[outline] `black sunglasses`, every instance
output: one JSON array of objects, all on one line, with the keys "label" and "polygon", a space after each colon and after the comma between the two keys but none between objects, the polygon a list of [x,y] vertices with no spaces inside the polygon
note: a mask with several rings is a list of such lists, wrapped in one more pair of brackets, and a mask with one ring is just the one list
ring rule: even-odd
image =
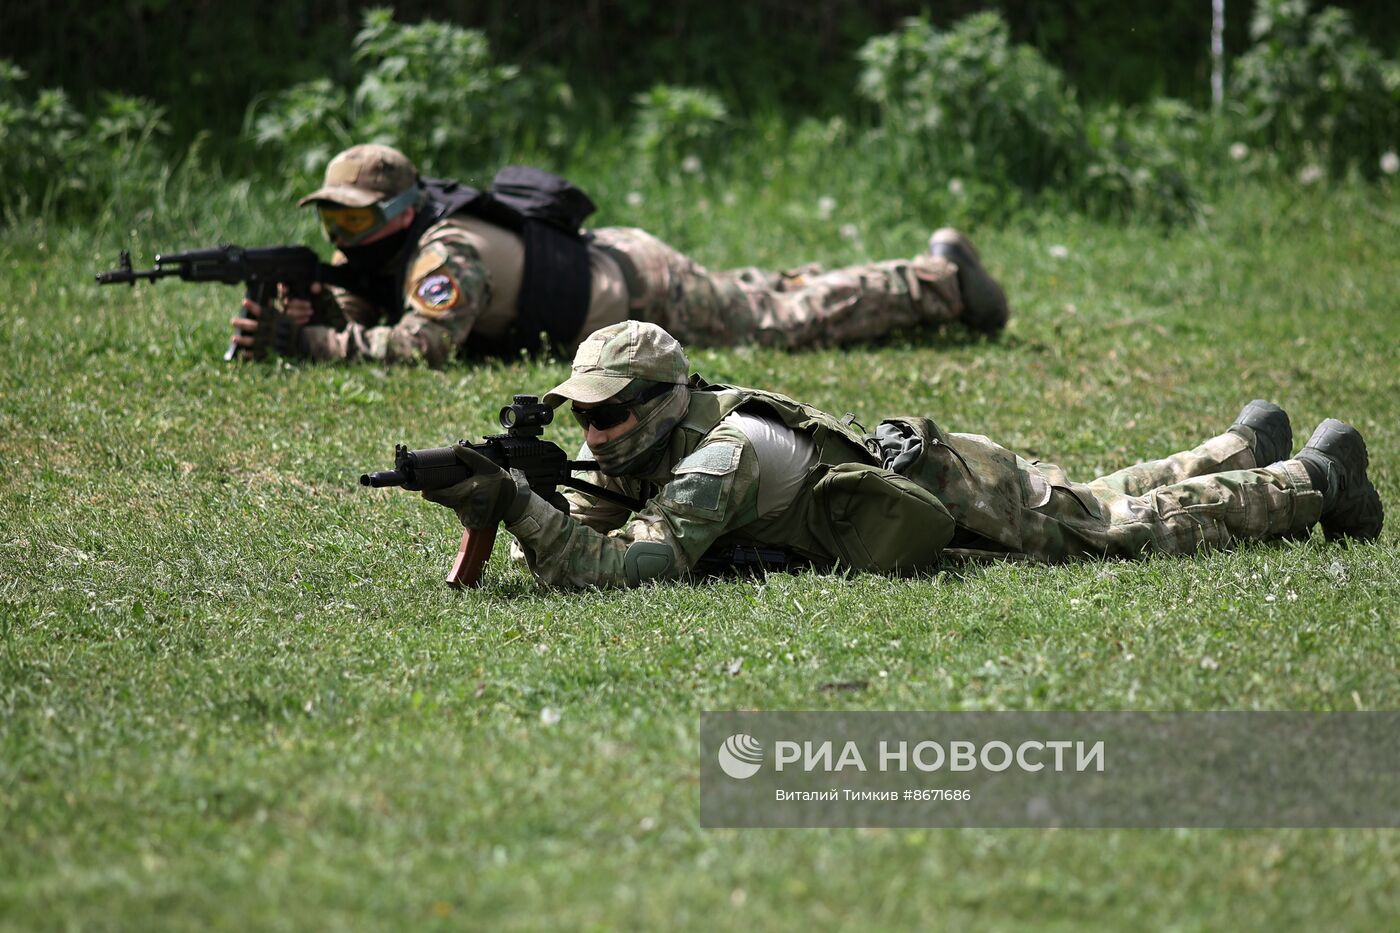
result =
[{"label": "black sunglasses", "polygon": [[579,409],[576,404],[571,406],[571,412],[582,428],[587,429],[590,425],[600,430],[607,430],[622,423],[635,412],[637,407],[672,390],[674,386],[668,383],[658,383],[646,389],[633,398],[623,401],[601,404],[588,409]]}]

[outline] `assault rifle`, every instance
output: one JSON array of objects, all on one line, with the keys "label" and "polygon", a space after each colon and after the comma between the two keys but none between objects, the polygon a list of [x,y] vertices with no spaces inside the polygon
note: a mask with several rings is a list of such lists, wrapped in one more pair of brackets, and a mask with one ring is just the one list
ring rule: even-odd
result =
[{"label": "assault rifle", "polygon": [[[126,283],[134,287],[137,280],[155,281],[165,277],[176,276],[185,281],[246,285],[245,297],[267,310],[276,296],[279,282],[285,284],[291,298],[310,298],[312,283],[327,283],[358,292],[365,290],[362,275],[345,265],[333,266],[323,262],[315,251],[306,246],[279,246],[252,248],[224,244],[219,246],[169,254],[156,254],[154,269],[140,270],[133,269],[129,251],[121,250],[119,269],[96,273],[96,281],[102,285]],[[231,342],[224,360],[233,360],[240,348],[236,342]],[[260,341],[275,340],[277,335],[259,334]]]},{"label": "assault rifle", "polygon": [[700,576],[723,577],[762,577],[771,572],[789,572],[815,566],[812,562],[785,549],[760,545],[737,544],[728,546],[713,546],[701,556],[694,566],[693,573]]},{"label": "assault rifle", "polygon": [[[554,498],[560,485],[578,489],[638,512],[646,503],[573,477],[572,472],[597,470],[597,462],[570,460],[564,450],[542,437],[544,427],[553,419],[553,409],[539,402],[536,396],[516,395],[512,404],[501,409],[499,419],[506,433],[486,437],[481,444],[469,445],[504,470],[521,470],[533,491],[547,499]],[[360,484],[371,487],[399,487],[417,491],[443,489],[468,479],[472,473],[456,456],[454,446],[415,450],[397,444],[394,470],[362,474]],[[482,570],[495,542],[497,527],[486,528],[464,530],[458,554],[447,576],[447,583],[455,587],[480,587]]]}]

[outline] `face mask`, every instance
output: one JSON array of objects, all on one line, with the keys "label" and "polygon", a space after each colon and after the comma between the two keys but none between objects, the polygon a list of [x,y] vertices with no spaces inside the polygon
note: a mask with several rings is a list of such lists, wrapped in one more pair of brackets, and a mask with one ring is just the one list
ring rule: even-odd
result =
[{"label": "face mask", "polygon": [[672,433],[688,411],[691,391],[685,385],[675,385],[674,390],[635,408],[639,423],[623,435],[589,449],[602,472],[611,476],[643,475],[654,469],[659,463]]},{"label": "face mask", "polygon": [[367,272],[378,272],[386,266],[400,253],[406,242],[410,231],[406,229],[367,245],[342,247],[341,251],[351,264]]}]

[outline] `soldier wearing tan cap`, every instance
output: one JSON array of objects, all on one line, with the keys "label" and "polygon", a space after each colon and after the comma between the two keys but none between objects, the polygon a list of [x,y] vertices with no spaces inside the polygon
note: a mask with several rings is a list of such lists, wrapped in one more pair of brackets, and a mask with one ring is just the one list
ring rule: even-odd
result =
[{"label": "soldier wearing tan cap", "polygon": [[[365,286],[356,290],[331,289],[307,301],[290,300],[283,309],[263,309],[245,302],[246,316],[234,320],[235,327],[249,333],[271,314],[283,313],[302,329],[299,349],[314,359],[422,360],[438,366],[459,351],[510,356],[522,348],[535,349],[540,331],[566,353],[597,328],[631,318],[655,322],[691,346],[726,346],[753,343],[794,349],[867,340],[931,324],[958,322],[980,332],[997,333],[1010,316],[1004,292],[982,266],[972,243],[951,227],[934,232],[927,251],[911,259],[878,262],[829,272],[814,264],[786,274],[747,268],[713,274],[655,237],[637,228],[611,227],[561,239],[554,223],[523,228],[482,203],[425,182],[405,155],[389,146],[366,144],[339,153],[327,167],[323,185],[298,203],[316,206],[327,235],[338,249],[335,261],[362,270]],[[547,232],[554,238],[541,248],[530,237]],[[573,188],[582,203],[579,223],[593,205]],[[235,336],[241,346],[253,347],[253,337]]]},{"label": "soldier wearing tan cap", "polygon": [[[323,185],[298,202],[316,207],[328,238],[338,247],[334,263],[347,263],[363,272],[363,287],[354,291],[334,287],[313,296],[313,302],[291,300],[282,311],[302,326],[300,348],[313,359],[371,359],[389,362],[422,361],[439,366],[460,351],[509,354],[539,335],[517,333],[528,247],[521,230],[509,228],[521,220],[491,205],[494,222],[465,209],[478,192],[452,183],[424,182],[407,156],[388,146],[365,143],[338,154],[328,165]],[[627,318],[628,300],[622,276],[611,257],[555,232],[554,239],[577,247],[580,280],[579,321],[556,341],[571,350],[582,333]],[[244,302],[249,316],[232,321],[235,327],[247,331],[272,312]],[[557,280],[556,270],[540,267],[539,279]],[[549,295],[543,296],[545,314],[553,311]],[[252,347],[252,337],[235,337],[243,345]]]},{"label": "soldier wearing tan cap", "polygon": [[537,578],[565,587],[623,586],[687,576],[708,556],[769,552],[818,568],[910,573],[932,570],[946,552],[1046,561],[1191,553],[1244,540],[1306,535],[1319,522],[1326,537],[1374,540],[1382,528],[1383,508],[1367,473],[1367,447],[1356,429],[1332,418],[1323,422],[1295,456],[1288,414],[1266,401],[1250,402],[1226,431],[1188,451],[1133,466],[1087,483],[1073,483],[1054,465],[1026,461],[980,435],[947,433],[928,418],[888,418],[870,432],[776,393],[707,383],[690,374],[681,344],[656,325],[629,321],[595,332],[578,348],[570,377],[544,397],[556,407],[569,400],[587,441],[577,459],[596,461],[600,471],[579,477],[646,506],[635,512],[587,493],[568,491],[568,513],[532,491],[521,474],[508,474],[465,445],[455,449],[474,475],[456,486],[422,493],[426,499],[453,509],[467,529],[489,528],[504,521]]}]

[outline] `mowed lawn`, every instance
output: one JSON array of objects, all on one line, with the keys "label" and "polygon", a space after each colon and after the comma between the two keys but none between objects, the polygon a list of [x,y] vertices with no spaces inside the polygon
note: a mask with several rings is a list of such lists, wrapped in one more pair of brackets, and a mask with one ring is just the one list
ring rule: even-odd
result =
[{"label": "mowed lawn", "polygon": [[[1400,561],[1394,524],[1375,545],[1339,548],[1314,539],[1187,558],[1046,568],[1023,564],[967,568],[919,580],[775,575],[765,581],[564,594],[544,590],[506,560],[503,534],[483,590],[458,594],[441,583],[458,536],[453,516],[407,492],[359,488],[361,471],[388,468],[396,441],[425,447],[488,431],[513,392],[547,390],[567,369],[554,360],[435,370],[221,363],[236,289],[176,283],[99,290],[90,279],[126,243],[146,262],[154,252],[231,239],[271,243],[288,238],[270,201],[226,228],[237,203],[150,233],[17,224],[0,235],[0,929],[968,927],[1381,928],[1400,915],[1400,836],[1391,830],[1351,831],[709,831],[698,827],[698,715],[705,709],[1400,709]],[[1090,477],[1218,434],[1249,398],[1275,399],[1292,413],[1298,444],[1328,415],[1355,422],[1369,442],[1376,486],[1400,522],[1400,211],[1391,188],[1241,190],[1219,199],[1205,229],[1169,232],[1046,217],[972,232],[1013,298],[1016,318],[1000,341],[933,332],[879,346],[794,355],[753,349],[694,352],[692,365],[709,378],[773,388],[870,425],[886,414],[921,413]],[[932,226],[853,215],[860,237],[803,228],[757,197],[697,216],[652,196],[640,221],[708,264],[838,262],[913,253]],[[579,433],[567,418],[551,435],[570,448]]]}]

